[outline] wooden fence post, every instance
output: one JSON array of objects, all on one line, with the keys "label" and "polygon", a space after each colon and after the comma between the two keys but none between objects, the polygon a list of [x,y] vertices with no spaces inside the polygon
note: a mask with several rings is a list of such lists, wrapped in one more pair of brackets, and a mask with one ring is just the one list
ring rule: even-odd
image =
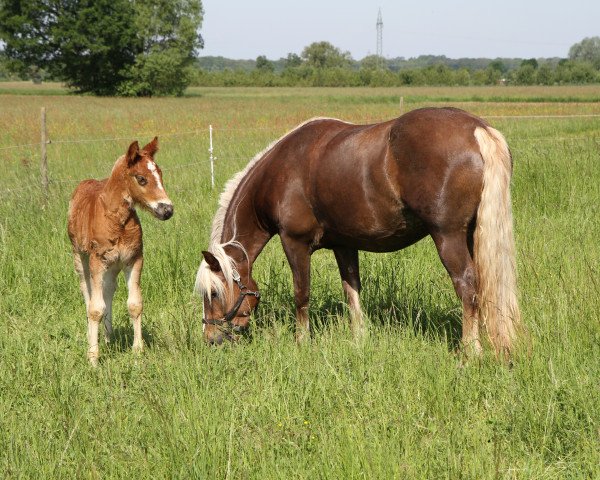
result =
[{"label": "wooden fence post", "polygon": [[213,130],[212,125],[209,125],[209,153],[211,173],[211,185],[214,190],[215,185],[214,174],[214,159],[215,159],[213,155]]},{"label": "wooden fence post", "polygon": [[41,182],[43,197],[43,201],[44,207],[47,203],[48,199],[48,188],[49,184],[48,177],[47,152],[47,142],[46,115],[46,111],[45,107],[41,107],[41,142],[40,146],[41,150],[41,159],[40,168],[41,178]]}]

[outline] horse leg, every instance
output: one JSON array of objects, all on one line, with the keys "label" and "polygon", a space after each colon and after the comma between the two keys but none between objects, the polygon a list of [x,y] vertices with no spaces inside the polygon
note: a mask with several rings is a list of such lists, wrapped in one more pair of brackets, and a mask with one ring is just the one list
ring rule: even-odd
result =
[{"label": "horse leg", "polygon": [[106,307],[104,318],[105,336],[105,341],[108,345],[112,339],[113,330],[112,325],[112,303],[117,284],[117,277],[119,269],[115,267],[106,271],[104,276],[103,289],[103,297]]},{"label": "horse leg", "polygon": [[80,289],[84,298],[86,309],[86,313],[89,304],[90,298],[90,281],[89,262],[89,258],[85,254],[81,253],[73,253],[74,264],[75,270],[79,277],[79,281]]},{"label": "horse leg", "polygon": [[141,352],[143,349],[143,345],[141,324],[141,320],[143,308],[140,281],[143,264],[143,257],[139,256],[132,264],[125,267],[125,274],[128,291],[128,300],[127,302],[129,315],[134,329],[134,339],[132,348],[134,352]]},{"label": "horse leg", "polygon": [[467,354],[480,355],[482,350],[479,334],[479,320],[476,290],[477,286],[477,272],[467,242],[467,233],[463,231],[443,232],[431,233],[443,264],[451,278],[456,292],[462,302],[463,308],[462,331],[462,344]]},{"label": "horse leg", "polygon": [[310,329],[308,311],[310,288],[310,250],[307,244],[298,240],[285,235],[281,235],[282,245],[293,274],[294,291],[296,310],[296,340],[299,344],[310,337]]},{"label": "horse leg", "polygon": [[92,366],[97,366],[99,354],[98,335],[99,325],[105,314],[106,308],[103,296],[103,284],[106,268],[102,261],[92,255],[89,260],[89,273],[90,295],[89,301],[87,306],[88,328],[88,341],[89,347],[87,356]]},{"label": "horse leg", "polygon": [[350,313],[351,329],[355,338],[360,338],[366,333],[362,310],[361,309],[359,296],[361,288],[359,269],[358,250],[340,247],[333,249],[342,280],[342,285],[349,305]]}]

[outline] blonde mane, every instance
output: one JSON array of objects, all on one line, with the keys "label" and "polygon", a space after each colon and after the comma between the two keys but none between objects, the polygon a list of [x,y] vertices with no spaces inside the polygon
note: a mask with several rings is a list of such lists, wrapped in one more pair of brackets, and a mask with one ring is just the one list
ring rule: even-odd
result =
[{"label": "blonde mane", "polygon": [[235,230],[232,238],[225,242],[221,240],[223,232],[225,218],[233,198],[242,181],[246,178],[256,165],[286,137],[309,123],[320,120],[334,120],[348,123],[338,119],[323,117],[314,117],[300,124],[270,144],[263,150],[254,156],[249,162],[244,169],[234,175],[225,185],[224,189],[219,198],[218,208],[213,220],[208,251],[214,255],[218,260],[227,283],[226,286],[203,259],[198,270],[195,285],[195,291],[201,296],[206,296],[210,303],[212,292],[216,293],[218,299],[224,299],[226,292],[232,290],[233,278],[232,274],[236,267],[236,262],[226,254],[224,248],[228,246],[236,246],[246,253],[244,247],[235,240]]}]

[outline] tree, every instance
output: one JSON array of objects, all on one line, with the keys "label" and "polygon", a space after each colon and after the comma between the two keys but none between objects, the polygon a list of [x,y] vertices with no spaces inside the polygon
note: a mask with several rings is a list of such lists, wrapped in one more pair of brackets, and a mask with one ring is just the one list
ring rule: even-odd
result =
[{"label": "tree", "polygon": [[569,53],[569,59],[574,60],[580,60],[587,61],[593,64],[596,68],[600,68],[600,37],[585,37],[582,41],[571,46]]},{"label": "tree", "polygon": [[538,68],[538,61],[534,58],[529,58],[531,59],[526,59],[521,62],[520,67],[523,67],[529,65],[535,70]]},{"label": "tree", "polygon": [[203,17],[201,0],[137,0],[133,2],[135,9],[135,24],[138,36],[141,40],[141,51],[137,52],[135,63],[125,70],[127,80],[117,89],[120,94],[134,96],[169,95],[182,95],[193,75],[192,65],[195,59],[195,53],[204,46],[202,37],[198,33]]},{"label": "tree", "polygon": [[554,82],[554,73],[550,65],[547,62],[540,65],[537,71],[536,76],[537,83],[541,85],[552,85]]},{"label": "tree", "polygon": [[330,43],[325,41],[320,42],[315,42],[304,48],[304,49],[301,55],[308,65],[318,69],[340,67],[345,67],[349,66],[352,60],[351,56],[349,52],[342,52]]},{"label": "tree", "polygon": [[535,84],[536,80],[536,70],[534,66],[530,63],[525,63],[525,60],[518,69],[513,72],[513,78],[516,84],[521,85],[531,85]]},{"label": "tree", "polygon": [[290,68],[297,67],[301,65],[302,65],[302,58],[298,55],[294,53],[289,53],[284,61],[284,68]]},{"label": "tree", "polygon": [[275,67],[274,68],[273,62],[270,61],[263,55],[256,57],[256,69],[263,72],[273,72]]},{"label": "tree", "polygon": [[24,74],[41,69],[48,69],[50,73],[64,80],[79,91],[100,94],[114,93],[114,85],[123,79],[122,69],[135,60],[136,33],[131,21],[133,10],[128,0],[83,0],[62,2],[58,0],[3,0],[0,6],[0,35],[6,44],[6,55],[12,61],[11,66],[15,71]]},{"label": "tree", "polygon": [[10,59],[13,70],[24,72],[31,68],[46,69],[57,78],[63,80],[77,91],[105,95],[121,94],[134,95],[181,94],[189,82],[189,71],[196,49],[203,47],[202,39],[197,32],[202,22],[202,0],[0,0],[0,37],[6,44],[6,55]]},{"label": "tree", "polygon": [[499,59],[496,59],[489,63],[489,64],[487,68],[491,70],[495,70],[499,72],[502,75],[506,73],[508,69],[507,68],[505,64]]},{"label": "tree", "polygon": [[360,61],[360,68],[367,70],[374,70],[386,67],[386,62],[385,58],[377,55],[369,55],[365,57]]}]

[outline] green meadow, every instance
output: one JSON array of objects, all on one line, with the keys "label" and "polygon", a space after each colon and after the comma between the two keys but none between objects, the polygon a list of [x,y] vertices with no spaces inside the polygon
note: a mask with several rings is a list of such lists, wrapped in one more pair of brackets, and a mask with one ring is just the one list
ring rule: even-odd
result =
[{"label": "green meadow", "polygon": [[[402,479],[600,479],[600,91],[598,87],[518,87],[362,89],[191,88],[183,98],[119,99],[69,95],[60,85],[0,84],[0,478],[53,478]],[[528,337],[510,365],[497,361],[491,353],[466,361],[459,352],[461,307],[430,238],[394,254],[361,253],[362,302],[371,330],[364,343],[354,343],[348,327],[348,314],[332,252],[322,250],[313,255],[311,299],[312,341],[295,345],[291,274],[277,237],[272,240],[254,266],[262,297],[251,337],[234,346],[210,347],[203,343],[200,302],[193,293],[195,274],[208,241],[212,219],[223,184],[259,151],[299,123],[313,116],[332,116],[359,123],[390,119],[416,107],[453,105],[482,116],[505,134],[514,156],[513,191],[520,303]],[[74,271],[65,227],[69,196],[80,179],[107,177],[116,158],[136,139],[144,144],[157,134],[161,146],[156,158],[175,209],[174,218],[163,223],[142,212],[145,253],[143,277],[145,351],[139,356],[129,351],[134,335],[127,315],[125,286],[121,277],[114,304],[115,342],[102,346],[99,368],[88,366],[85,309]],[[40,186],[40,107],[47,109],[49,193],[45,202]],[[208,128],[214,128],[215,188],[211,189]]]}]

